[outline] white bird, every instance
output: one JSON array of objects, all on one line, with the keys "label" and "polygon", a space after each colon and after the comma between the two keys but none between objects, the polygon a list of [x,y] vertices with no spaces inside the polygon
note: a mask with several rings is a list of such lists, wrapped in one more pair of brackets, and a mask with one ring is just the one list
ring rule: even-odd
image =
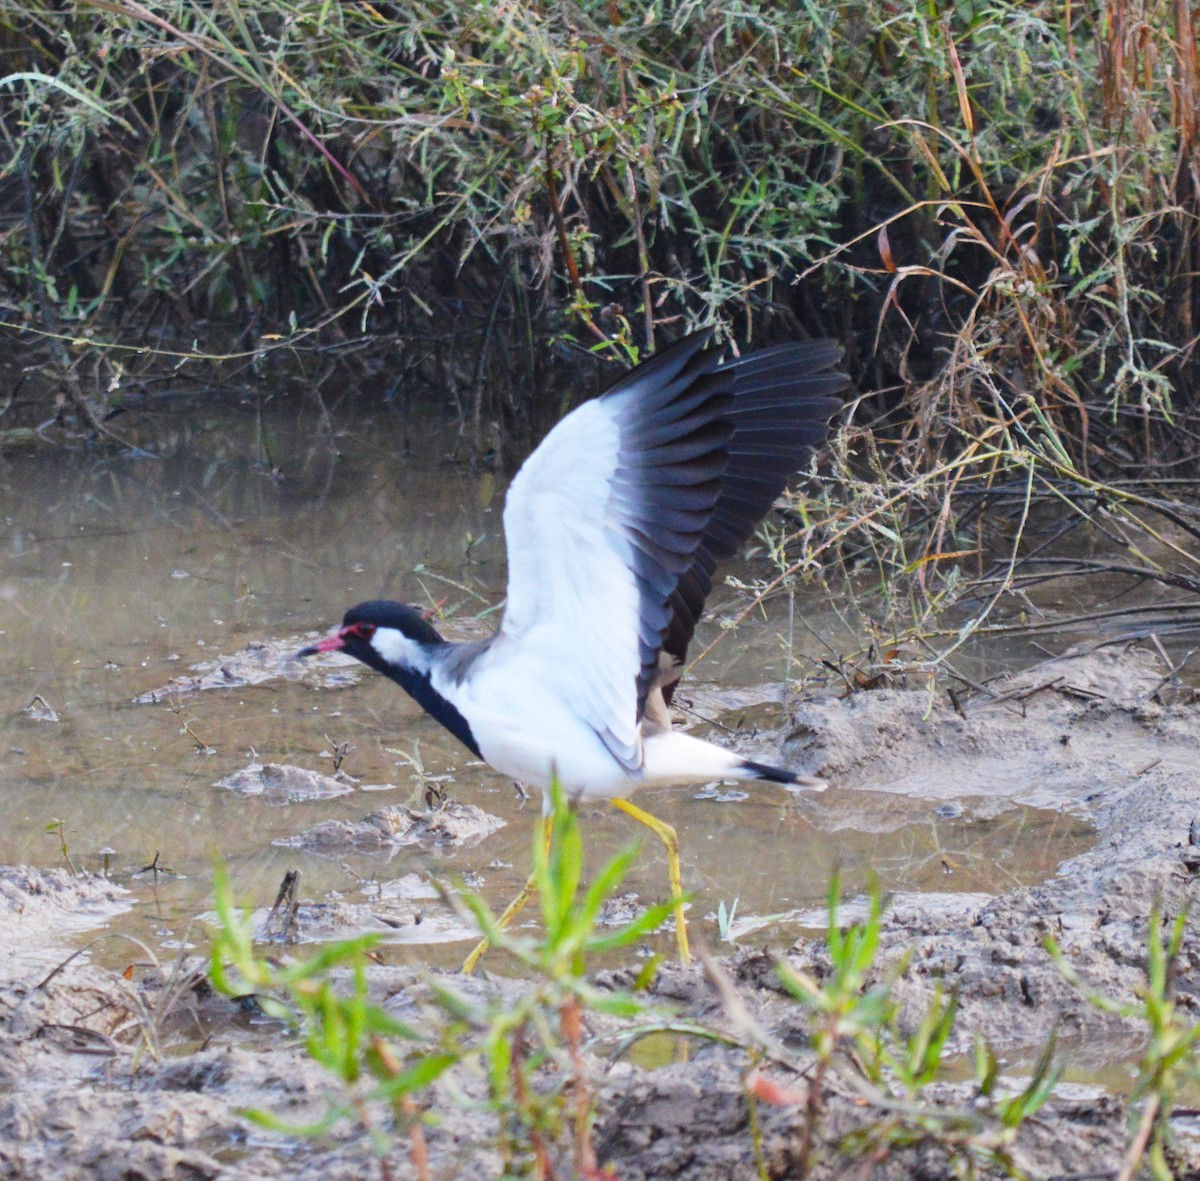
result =
[{"label": "white bird", "polygon": [[[550,839],[549,785],[556,776],[570,799],[604,798],[654,830],[666,847],[681,959],[689,960],[675,830],[627,801],[640,787],[750,778],[818,787],[819,781],[757,762],[671,728],[670,702],[718,562],[735,555],[812,447],[821,444],[848,378],[835,369],[842,348],[829,340],[787,344],[731,359],[704,333],[688,336],[615,381],[604,393],[564,416],[522,466],[509,488],[503,515],[508,557],[508,596],[499,630],[482,642],[448,643],[414,607],[387,601],[364,602],[346,612],[341,629],[299,656],[340,649],[394,680],[477,756],[516,781],[544,789],[544,839]],[[533,893],[533,878],[498,921],[505,926]],[[470,972],[487,945],[485,940],[463,966]]]}]

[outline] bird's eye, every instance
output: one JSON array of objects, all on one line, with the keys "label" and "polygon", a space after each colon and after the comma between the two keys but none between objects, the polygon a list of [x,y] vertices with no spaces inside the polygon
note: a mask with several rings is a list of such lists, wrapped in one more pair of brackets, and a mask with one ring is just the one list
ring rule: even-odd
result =
[{"label": "bird's eye", "polygon": [[344,634],[357,636],[365,642],[369,643],[376,631],[376,627],[370,623],[358,622],[344,629]]}]

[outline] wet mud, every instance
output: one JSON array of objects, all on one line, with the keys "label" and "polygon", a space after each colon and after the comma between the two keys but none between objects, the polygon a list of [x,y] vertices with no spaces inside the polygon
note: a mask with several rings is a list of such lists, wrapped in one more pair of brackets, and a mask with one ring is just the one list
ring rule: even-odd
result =
[{"label": "wet mud", "polygon": [[[818,806],[852,813],[856,791],[929,794],[1062,811],[1095,827],[1097,841],[1040,884],[993,893],[899,892],[888,898],[876,975],[895,973],[901,1025],[913,1028],[937,993],[956,993],[960,1007],[949,1051],[969,1055],[980,1036],[1001,1056],[1006,1084],[1017,1087],[1051,1034],[1081,1083],[1064,1083],[1010,1145],[1014,1166],[1034,1177],[1116,1176],[1132,1129],[1125,1097],[1100,1085],[1137,1055],[1144,1032],[1135,1021],[1089,1002],[1053,961],[1044,944],[1051,935],[1087,987],[1116,1006],[1135,1000],[1145,982],[1146,928],[1153,911],[1172,917],[1196,903],[1200,870],[1200,704],[1152,650],[1106,648],[1040,665],[954,703],[924,689],[888,689],[799,703],[782,747],[789,763],[835,784]],[[260,1129],[240,1113],[258,1107],[297,1123],[321,1117],[332,1082],[277,1025],[255,1019],[208,991],[198,962],[155,963],[131,946],[127,970],[109,970],[69,952],[82,925],[99,927],[124,898],[107,880],[57,871],[7,869],[0,882],[0,1177],[113,1178],[360,1178],[417,1176],[403,1140],[382,1166],[363,1131],[347,1122],[316,1143]],[[593,1131],[599,1166],[616,1178],[949,1177],[963,1168],[943,1138],[925,1137],[885,1153],[863,1155],[861,1134],[895,1113],[898,1099],[871,1091],[847,1063],[815,1082],[804,1014],[777,981],[779,958],[820,980],[831,968],[819,930],[790,945],[776,926],[735,928],[736,950],[686,968],[664,963],[643,996],[686,1018],[766,1048],[755,1071],[746,1049],[702,1040],[656,1064],[611,1052],[621,1030],[615,1018],[590,1018],[588,1064],[599,1107]],[[489,1115],[469,1108],[471,1080],[449,1078],[422,1098],[441,1119],[427,1128],[430,1177],[495,1177],[502,1168]],[[371,995],[402,1020],[418,1023],[427,1003],[428,976],[414,968],[379,965],[370,972]],[[389,912],[398,926],[441,904],[414,878],[330,918],[332,931]],[[1193,920],[1186,929],[1173,987],[1183,1017],[1200,1022],[1200,929]],[[459,987],[504,998],[526,987],[499,958]],[[1179,1176],[1200,1171],[1200,1147],[1181,1119],[1170,1165]],[[967,1102],[969,1086],[946,1082],[926,1094],[952,1111]],[[599,987],[633,987],[642,962],[596,974]],[[980,1176],[997,1170],[976,1160]]]}]

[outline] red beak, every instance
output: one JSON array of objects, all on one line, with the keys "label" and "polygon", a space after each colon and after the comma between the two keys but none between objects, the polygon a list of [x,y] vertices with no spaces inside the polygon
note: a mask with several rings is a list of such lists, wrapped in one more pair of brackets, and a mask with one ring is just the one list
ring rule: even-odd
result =
[{"label": "red beak", "polygon": [[344,642],[340,631],[327,637],[315,645],[302,649],[294,655],[298,659],[324,652],[340,650],[344,647]]}]

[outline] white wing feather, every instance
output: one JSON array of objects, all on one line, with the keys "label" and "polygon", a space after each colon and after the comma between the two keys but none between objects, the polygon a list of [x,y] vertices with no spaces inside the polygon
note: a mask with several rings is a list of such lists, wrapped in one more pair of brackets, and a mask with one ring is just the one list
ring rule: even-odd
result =
[{"label": "white wing feather", "polygon": [[611,515],[613,483],[620,456],[620,400],[595,400],[582,405],[557,424],[518,472],[508,492],[504,514],[508,562],[508,598],[495,652],[521,664],[521,677],[534,677],[561,696],[628,770],[635,772],[642,762],[637,707],[639,593],[631,562],[631,547]]}]

